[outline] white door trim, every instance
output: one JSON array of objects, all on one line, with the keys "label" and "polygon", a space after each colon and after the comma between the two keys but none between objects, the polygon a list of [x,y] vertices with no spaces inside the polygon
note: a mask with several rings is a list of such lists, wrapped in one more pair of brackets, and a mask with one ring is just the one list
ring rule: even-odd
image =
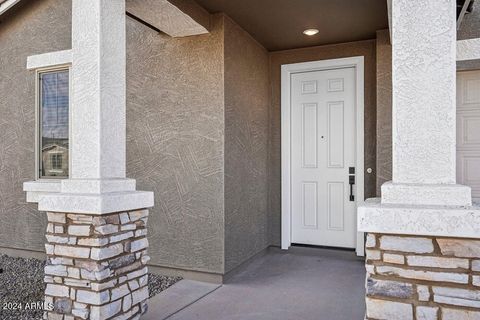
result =
[{"label": "white door trim", "polygon": [[[290,127],[291,113],[291,74],[296,73],[326,70],[350,67],[355,67],[356,85],[356,163],[356,206],[358,207],[364,200],[364,56],[353,57],[300,63],[281,65],[281,165],[282,169],[281,214],[282,218],[281,237],[281,245],[282,249],[288,249],[291,244],[291,191],[290,187],[291,171],[291,143],[290,139],[291,135]],[[364,256],[364,234],[357,231],[356,251],[357,255]]]}]

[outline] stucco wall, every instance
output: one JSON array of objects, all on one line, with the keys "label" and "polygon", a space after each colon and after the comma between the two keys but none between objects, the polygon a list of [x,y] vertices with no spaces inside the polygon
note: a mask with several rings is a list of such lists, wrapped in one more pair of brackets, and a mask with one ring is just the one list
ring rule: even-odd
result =
[{"label": "stucco wall", "polygon": [[149,233],[151,264],[179,268],[219,273],[223,272],[224,262],[224,201],[223,192],[224,167],[223,152],[224,148],[223,43],[223,18],[220,14],[213,19],[211,33],[206,35],[174,39],[154,31],[128,17],[127,24],[127,176],[137,179],[137,188],[141,190],[153,190],[155,194],[155,206],[150,210]]},{"label": "stucco wall", "polygon": [[377,75],[376,79],[377,119],[377,174],[376,178],[377,182],[376,195],[380,197],[380,188],[383,183],[392,179],[392,48],[390,42],[389,30],[382,30],[377,32],[376,47],[376,57]]},{"label": "stucco wall", "polygon": [[269,92],[269,63],[268,52],[247,33],[227,16],[225,22],[225,271],[228,272],[269,245],[268,232],[267,198],[268,122]]},{"label": "stucco wall", "polygon": [[34,176],[35,120],[35,79],[34,72],[26,70],[26,64],[27,56],[51,51],[69,49],[71,45],[70,2],[63,0],[45,0],[22,3],[0,18],[0,91],[2,95],[0,101],[0,247],[4,247],[44,251],[44,234],[46,227],[46,215],[37,211],[35,204],[26,204],[22,184],[26,181],[32,180]]},{"label": "stucco wall", "polygon": [[376,181],[376,92],[375,85],[376,81],[375,48],[375,40],[362,41],[333,45],[274,52],[270,53],[270,67],[272,87],[272,102],[270,112],[269,181],[269,215],[271,244],[280,245],[281,197],[281,141],[280,133],[281,129],[280,122],[281,65],[285,64],[357,56],[364,56],[365,62],[365,117],[364,121],[365,133],[365,157],[365,169],[372,168],[374,173],[368,174],[365,170],[365,198],[375,197]]},{"label": "stucco wall", "polygon": [[[160,266],[219,273],[228,271],[268,246],[267,193],[267,166],[269,83],[269,66],[268,53],[229,18],[220,14],[213,16],[211,34],[174,39],[152,30],[132,19],[127,19],[127,176],[137,179],[137,188],[141,190],[154,190],[156,201],[149,218],[149,232],[151,264]],[[71,2],[62,0],[44,0],[32,3],[24,2],[2,18],[0,30],[1,92],[9,92],[0,101],[0,133],[0,213],[5,220],[0,226],[0,247],[17,248],[44,251],[45,214],[37,211],[36,204],[26,204],[22,183],[34,179],[35,85],[34,72],[25,70],[27,55],[71,48]]]},{"label": "stucco wall", "polygon": [[[223,18],[217,17],[214,21],[211,35],[174,40],[127,18],[127,176],[137,179],[138,190],[155,190],[156,202],[150,216],[149,231],[151,264],[222,273],[224,264],[223,167],[224,106],[223,87]],[[0,30],[0,89],[4,94],[0,102],[0,133],[0,212],[3,222],[0,226],[0,247],[18,248],[40,251],[44,251],[45,214],[37,211],[36,204],[26,204],[22,183],[34,179],[35,85],[34,72],[25,70],[27,55],[71,48],[71,2],[63,0],[44,0],[33,2],[24,2],[2,19]]]},{"label": "stucco wall", "polygon": [[[158,33],[129,18],[127,24],[127,176],[137,179],[138,189],[153,190],[156,195],[155,207],[151,210],[149,229],[151,264],[217,273],[227,272],[270,244],[280,245],[280,64],[363,55],[365,59],[365,168],[373,168],[373,174],[365,174],[365,196],[375,196],[376,153],[375,148],[376,109],[375,68],[375,40],[269,53],[231,20],[220,14],[213,17],[211,34],[177,39]],[[38,212],[35,204],[26,204],[22,183],[34,178],[34,109],[34,72],[25,70],[26,56],[70,48],[70,0],[44,0],[35,2],[25,2],[4,17],[0,28],[1,92],[11,92],[0,100],[0,133],[0,214],[5,218],[0,227],[0,246],[43,251],[45,220],[44,214]]]}]

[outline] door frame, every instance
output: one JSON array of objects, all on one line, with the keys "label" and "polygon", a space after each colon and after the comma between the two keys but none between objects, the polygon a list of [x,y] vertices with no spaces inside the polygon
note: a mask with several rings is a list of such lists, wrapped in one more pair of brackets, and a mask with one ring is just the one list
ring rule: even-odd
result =
[{"label": "door frame", "polygon": [[[354,67],[355,69],[356,85],[356,101],[355,105],[356,121],[356,128],[355,132],[356,136],[355,164],[356,168],[356,207],[360,206],[364,201],[364,56],[355,56],[353,57],[288,64],[281,65],[281,166],[282,170],[281,177],[281,248],[287,250],[291,245],[291,154],[291,74],[298,73]],[[356,242],[356,253],[360,256],[364,256],[364,233],[357,231]],[[357,216],[357,209],[355,212],[355,219]]]}]

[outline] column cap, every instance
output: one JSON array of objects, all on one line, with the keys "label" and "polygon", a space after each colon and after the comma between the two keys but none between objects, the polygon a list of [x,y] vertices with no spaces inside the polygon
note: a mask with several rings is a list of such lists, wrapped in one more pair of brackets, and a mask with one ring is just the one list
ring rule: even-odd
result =
[{"label": "column cap", "polygon": [[100,215],[109,213],[134,210],[153,207],[154,203],[154,196],[153,192],[145,191],[126,191],[124,192],[113,192],[101,194],[87,194],[61,193],[44,195],[40,197],[38,209],[41,211],[73,213],[96,214]]},{"label": "column cap", "polygon": [[468,207],[436,206],[416,205],[382,204],[380,198],[369,199],[358,207],[358,213],[357,226],[359,232],[412,235],[453,237],[464,238],[480,238],[480,205],[475,205]]}]

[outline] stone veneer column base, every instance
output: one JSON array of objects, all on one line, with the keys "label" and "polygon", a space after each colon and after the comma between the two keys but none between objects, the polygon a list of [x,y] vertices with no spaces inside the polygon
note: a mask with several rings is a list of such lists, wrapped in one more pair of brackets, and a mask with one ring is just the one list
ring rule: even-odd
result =
[{"label": "stone veneer column base", "polygon": [[409,236],[369,233],[367,237],[366,248],[366,268],[367,272],[366,287],[366,319],[409,320],[480,320],[480,240],[459,238],[437,237]]},{"label": "stone veneer column base", "polygon": [[98,215],[48,212],[47,241],[46,247],[47,259],[45,270],[45,308],[44,319],[54,320],[101,319],[138,319],[147,310],[148,290],[148,277],[146,264],[150,259],[147,253],[148,241],[146,237],[147,229],[148,209]]}]

